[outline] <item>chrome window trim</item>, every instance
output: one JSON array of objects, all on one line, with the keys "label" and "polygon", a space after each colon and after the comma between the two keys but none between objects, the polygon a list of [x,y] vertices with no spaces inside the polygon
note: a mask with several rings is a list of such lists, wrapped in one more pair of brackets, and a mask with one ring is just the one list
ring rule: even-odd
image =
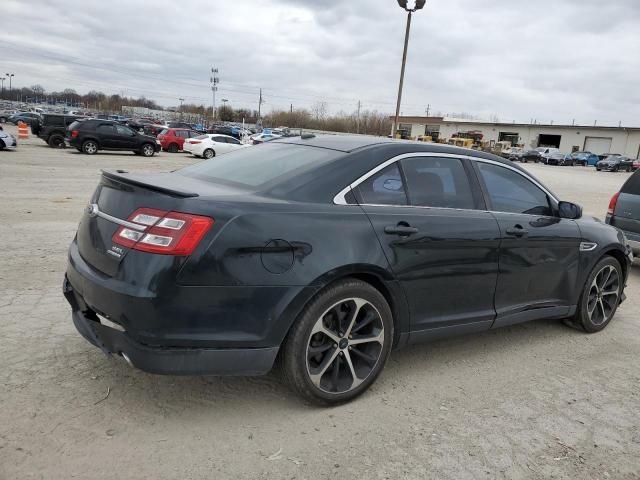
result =
[{"label": "chrome window trim", "polygon": [[97,216],[122,226],[142,232],[146,230],[147,226],[142,225],[118,218],[108,214],[99,210],[98,204],[91,204],[87,210],[88,214],[92,216]]},{"label": "chrome window trim", "polygon": [[[391,164],[406,158],[423,157],[433,157],[463,159],[496,165],[510,170],[521,175],[539,188],[558,204],[558,198],[545,187],[536,180],[527,174],[507,164],[497,161],[473,156],[444,153],[428,152],[415,152],[398,155],[387,160],[363,175],[340,191],[333,199],[333,203],[338,205],[399,207],[402,208],[435,208],[440,209],[443,207],[431,207],[408,205],[388,205],[366,204],[350,204],[346,202],[345,196],[359,185],[370,177]],[[516,215],[523,215],[520,213],[494,211],[498,213],[508,213]],[[446,208],[450,210],[460,210],[464,211],[465,209]],[[466,211],[479,211],[478,209],[468,210]],[[545,216],[543,215],[532,215],[535,216]]]}]

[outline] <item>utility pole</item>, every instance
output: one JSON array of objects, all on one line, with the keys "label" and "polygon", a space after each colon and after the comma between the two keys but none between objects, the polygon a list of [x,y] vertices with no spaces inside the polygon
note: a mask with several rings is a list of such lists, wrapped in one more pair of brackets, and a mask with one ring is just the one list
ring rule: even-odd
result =
[{"label": "utility pole", "polygon": [[357,112],[357,134],[359,134],[360,126],[360,114],[361,106],[361,102],[359,99],[358,103]]},{"label": "utility pole", "polygon": [[179,98],[180,104],[180,119],[182,120],[183,111],[182,110],[182,106],[184,99],[185,98]]},{"label": "utility pole", "polygon": [[262,88],[260,88],[259,95],[258,114],[258,121],[260,120],[261,116],[261,106],[263,102],[262,92]]},{"label": "utility pole", "polygon": [[292,114],[293,110],[293,106],[291,102],[290,107],[290,114]]},{"label": "utility pole", "polygon": [[214,67],[211,67],[210,85],[212,92],[212,121],[215,121],[216,115],[215,93],[218,89],[219,78],[218,73],[218,69]]},{"label": "utility pole", "polygon": [[0,82],[2,82],[1,92],[3,96],[4,94],[4,84],[5,78],[0,78]]},{"label": "utility pole", "polygon": [[426,117],[429,117],[430,108],[430,104],[428,104],[426,110],[425,109]]}]

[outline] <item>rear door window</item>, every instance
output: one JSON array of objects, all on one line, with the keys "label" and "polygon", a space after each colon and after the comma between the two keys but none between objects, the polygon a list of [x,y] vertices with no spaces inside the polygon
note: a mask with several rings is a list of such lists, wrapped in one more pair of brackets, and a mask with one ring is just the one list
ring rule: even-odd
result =
[{"label": "rear door window", "polygon": [[636,195],[640,195],[640,170],[638,170],[626,181],[621,190],[621,193]]},{"label": "rear door window", "polygon": [[113,125],[114,124],[101,124],[97,126],[96,131],[98,133],[104,134],[111,135],[115,134],[115,129]]},{"label": "rear door window", "polygon": [[453,158],[421,157],[402,159],[402,166],[406,179],[410,204],[414,206],[467,209],[475,209],[475,204],[469,180],[461,160]]},{"label": "rear door window", "polygon": [[404,184],[397,163],[393,163],[370,177],[358,185],[356,189],[359,197],[362,204],[375,205],[407,205],[407,197]]}]

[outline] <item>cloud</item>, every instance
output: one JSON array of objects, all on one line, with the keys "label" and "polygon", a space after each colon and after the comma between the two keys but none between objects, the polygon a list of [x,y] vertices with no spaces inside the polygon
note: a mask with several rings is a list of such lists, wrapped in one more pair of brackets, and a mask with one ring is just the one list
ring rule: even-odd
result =
[{"label": "cloud", "polygon": [[[7,71],[16,72],[15,85],[41,84],[49,90],[71,88],[148,96],[165,105],[175,105],[180,96],[190,102],[210,104],[211,94],[208,83],[210,66],[218,66],[221,80],[218,98],[228,98],[234,106],[256,108],[260,87],[267,101],[265,108],[307,107],[323,99],[332,111],[353,111],[359,99],[365,108],[394,112],[406,15],[394,1],[346,0],[248,0],[237,2],[198,0],[169,1],[113,0],[109,2],[85,1],[70,9],[66,0],[3,0],[3,18],[12,18],[11,26],[0,31],[0,46]],[[571,122],[640,124],[637,115],[640,98],[635,82],[640,73],[640,36],[637,32],[640,4],[637,0],[606,2],[599,0],[539,0],[535,2],[505,2],[497,0],[428,0],[425,8],[413,16],[402,106],[403,114],[421,115],[429,103],[432,112],[467,112],[486,117],[494,114],[505,120]]]}]

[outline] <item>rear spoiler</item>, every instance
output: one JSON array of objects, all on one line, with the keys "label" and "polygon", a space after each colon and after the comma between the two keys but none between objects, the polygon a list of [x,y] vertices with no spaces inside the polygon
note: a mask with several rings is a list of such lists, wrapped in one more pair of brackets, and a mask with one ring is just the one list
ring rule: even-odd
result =
[{"label": "rear spoiler", "polygon": [[[101,170],[102,176],[110,180],[131,185],[142,187],[151,190],[177,197],[187,198],[200,196],[199,194],[194,192],[185,190],[178,187],[165,185],[159,185],[158,182],[151,182],[148,176],[137,175],[135,176],[123,170],[110,171],[108,170]],[[157,180],[157,174],[155,180]]]}]

